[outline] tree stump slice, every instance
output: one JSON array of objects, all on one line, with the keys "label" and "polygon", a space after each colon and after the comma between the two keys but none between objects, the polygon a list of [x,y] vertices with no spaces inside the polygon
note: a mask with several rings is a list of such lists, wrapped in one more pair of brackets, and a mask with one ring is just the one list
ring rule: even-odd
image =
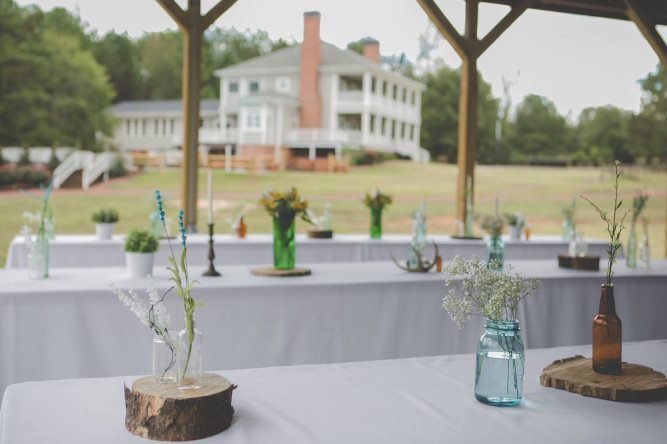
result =
[{"label": "tree stump slice", "polygon": [[284,277],[303,276],[311,274],[311,270],[306,268],[295,268],[286,270],[278,269],[271,267],[265,267],[261,268],[255,268],[251,269],[251,273],[255,275],[268,276],[280,277]]},{"label": "tree stump slice", "polygon": [[591,256],[589,255],[581,257],[574,257],[567,255],[559,255],[558,257],[559,267],[573,269],[578,270],[599,271],[599,266],[600,256]]},{"label": "tree stump slice", "polygon": [[622,363],[621,375],[605,375],[594,372],[592,368],[592,360],[579,355],[556,361],[544,368],[539,380],[543,386],[560,389],[586,396],[614,401],[627,402],[649,402],[667,399],[667,379],[665,375],[648,367],[636,364]]},{"label": "tree stump slice", "polygon": [[218,434],[230,426],[234,410],[231,404],[233,390],[237,388],[226,379],[218,375],[205,373],[203,377],[203,384],[201,389],[180,390],[176,384],[160,384],[152,377],[141,378],[132,384],[132,392],[125,386],[126,417],[125,422],[126,429],[131,433],[144,438],[163,441],[185,441],[201,439]]},{"label": "tree stump slice", "polygon": [[309,230],[307,233],[308,238],[323,239],[332,239],[333,235],[333,231],[331,230]]}]

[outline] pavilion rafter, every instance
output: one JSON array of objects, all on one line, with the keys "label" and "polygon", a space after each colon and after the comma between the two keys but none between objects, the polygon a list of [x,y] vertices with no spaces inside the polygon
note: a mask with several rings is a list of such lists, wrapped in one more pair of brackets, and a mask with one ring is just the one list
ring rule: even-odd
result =
[{"label": "pavilion rafter", "polygon": [[627,8],[627,15],[637,26],[644,37],[659,57],[661,63],[667,70],[667,46],[657,30],[657,25],[650,17],[639,3],[635,0],[623,0]]}]

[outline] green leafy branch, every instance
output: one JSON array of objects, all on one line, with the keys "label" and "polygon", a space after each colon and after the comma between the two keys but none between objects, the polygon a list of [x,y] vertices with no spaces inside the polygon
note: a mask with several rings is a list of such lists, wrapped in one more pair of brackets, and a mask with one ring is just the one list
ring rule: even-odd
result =
[{"label": "green leafy branch", "polygon": [[615,164],[615,174],[614,187],[615,193],[613,214],[610,219],[607,211],[603,210],[590,200],[581,194],[580,197],[589,203],[597,212],[601,218],[607,225],[607,231],[610,236],[610,241],[609,248],[606,250],[608,255],[608,266],[606,270],[607,285],[612,285],[611,278],[613,274],[612,268],[614,263],[616,263],[616,257],[621,247],[620,236],[624,227],[623,223],[629,211],[625,211],[620,221],[617,221],[617,211],[621,206],[623,202],[618,200],[618,180],[622,173],[619,169],[620,162],[616,159]]}]

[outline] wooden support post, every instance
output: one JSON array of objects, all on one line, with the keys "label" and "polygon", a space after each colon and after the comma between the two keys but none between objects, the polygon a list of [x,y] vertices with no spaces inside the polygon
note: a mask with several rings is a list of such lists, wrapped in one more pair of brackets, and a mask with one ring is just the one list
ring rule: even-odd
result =
[{"label": "wooden support post", "polygon": [[196,232],[197,212],[198,146],[200,103],[201,63],[201,45],[203,32],[221,15],[233,5],[237,0],[222,0],[214,6],[202,17],[201,12],[201,0],[188,0],[188,7],[185,12],[174,0],[156,0],[178,25],[184,36],[182,97],[183,107],[183,135],[182,152],[183,158],[181,166],[182,170],[181,197],[184,214],[184,222],[189,232]]},{"label": "wooden support post", "polygon": [[623,0],[626,6],[628,16],[636,25],[644,37],[656,53],[661,63],[666,70],[667,68],[667,46],[659,33],[658,33],[656,25],[644,11],[636,0]]}]

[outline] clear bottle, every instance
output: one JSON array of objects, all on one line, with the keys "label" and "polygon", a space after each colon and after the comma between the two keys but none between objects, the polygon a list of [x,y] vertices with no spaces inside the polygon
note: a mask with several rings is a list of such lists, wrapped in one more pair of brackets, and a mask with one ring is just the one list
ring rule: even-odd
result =
[{"label": "clear bottle", "polygon": [[327,231],[331,231],[331,223],[330,208],[330,204],[326,203],[323,211],[322,220],[322,230]]},{"label": "clear bottle", "polygon": [[202,365],[203,349],[203,334],[195,328],[195,315],[186,316],[185,321],[185,328],[179,332],[178,337],[177,364],[177,377],[179,389],[197,389],[202,387],[203,381]]},{"label": "clear bottle", "polygon": [[635,228],[634,224],[630,226],[627,243],[626,260],[626,266],[629,268],[635,268],[637,265],[637,241],[635,232]]},{"label": "clear bottle", "polygon": [[650,268],[650,248],[649,244],[648,235],[645,233],[640,244],[639,251],[638,266],[644,268]]}]

